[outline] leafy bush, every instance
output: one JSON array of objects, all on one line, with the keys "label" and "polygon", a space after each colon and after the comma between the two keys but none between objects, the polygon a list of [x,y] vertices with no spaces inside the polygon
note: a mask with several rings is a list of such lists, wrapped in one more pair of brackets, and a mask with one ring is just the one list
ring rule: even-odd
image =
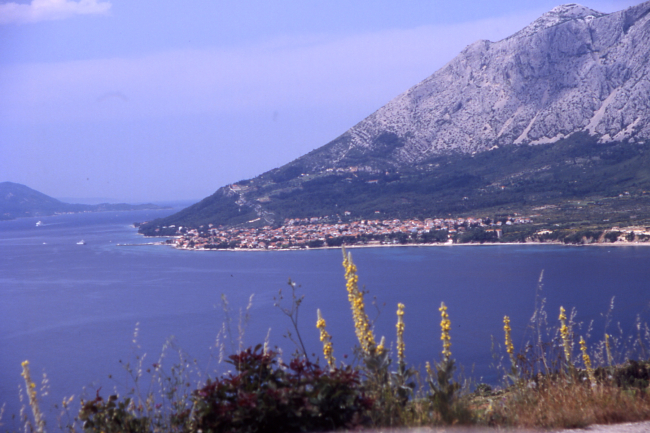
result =
[{"label": "leafy bush", "polygon": [[131,398],[126,398],[121,401],[117,395],[111,395],[106,402],[99,394],[98,390],[95,399],[84,403],[79,413],[79,418],[83,423],[84,432],[126,433],[148,432],[150,420],[146,417],[138,417],[134,412],[133,404]]},{"label": "leafy bush", "polygon": [[585,230],[581,230],[567,236],[562,240],[566,244],[570,244],[589,243],[594,242],[600,238],[602,231]]},{"label": "leafy bush", "polygon": [[617,231],[612,231],[605,234],[605,239],[610,242],[616,242],[618,238],[621,234],[621,232]]},{"label": "leafy bush", "polygon": [[471,242],[475,243],[494,242],[498,242],[498,237],[496,231],[487,231],[482,228],[474,228],[476,229],[469,230],[462,233],[457,236],[457,243],[467,243]]},{"label": "leafy bush", "polygon": [[637,361],[630,359],[622,366],[616,368],[608,367],[600,367],[595,372],[600,382],[612,382],[618,387],[624,389],[630,389],[634,388],[644,391],[650,386],[650,362]]},{"label": "leafy bush", "polygon": [[203,387],[194,392],[193,399],[194,406],[192,423],[193,428],[205,432],[274,432],[321,431],[356,427],[369,422],[368,414],[373,402],[365,396],[360,387],[359,373],[348,367],[324,371],[319,366],[299,357],[293,358],[288,365],[279,363],[274,352],[263,352],[260,345],[229,357],[228,362],[236,368],[237,374],[229,374],[218,380],[210,381]]}]

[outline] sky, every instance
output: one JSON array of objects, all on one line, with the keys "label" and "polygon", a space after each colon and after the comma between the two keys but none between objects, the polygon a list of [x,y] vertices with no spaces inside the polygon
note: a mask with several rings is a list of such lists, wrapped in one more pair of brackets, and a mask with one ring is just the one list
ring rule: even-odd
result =
[{"label": "sky", "polygon": [[[0,180],[20,183],[54,197],[71,202],[106,201],[136,203],[203,199],[224,185],[255,176],[286,163],[330,141],[453,59],[463,48],[481,38],[496,41],[515,33],[558,4],[559,0],[406,0],[398,1],[374,0],[155,0],[0,0]],[[637,4],[639,0],[593,0],[582,4],[607,14]]]}]

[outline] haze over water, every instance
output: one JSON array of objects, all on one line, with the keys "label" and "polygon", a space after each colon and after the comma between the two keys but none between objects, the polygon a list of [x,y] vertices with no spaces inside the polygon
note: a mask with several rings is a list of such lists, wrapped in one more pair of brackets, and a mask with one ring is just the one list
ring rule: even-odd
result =
[{"label": "haze over water", "polygon": [[[350,362],[355,341],[343,274],[341,250],[266,252],[223,252],[180,251],[161,246],[116,246],[148,242],[129,225],[173,212],[169,210],[68,215],[44,218],[39,228],[33,218],[0,223],[0,405],[6,401],[4,422],[19,411],[20,362],[28,358],[37,383],[44,371],[50,380],[50,391],[43,405],[51,426],[57,421],[50,409],[65,396],[79,395],[84,387],[89,398],[101,387],[104,398],[126,379],[118,360],[134,362],[136,354],[146,353],[145,366],[157,361],[164,342],[173,335],[178,346],[194,358],[205,372],[224,371],[216,362],[215,338],[225,319],[220,298],[225,293],[232,309],[232,332],[237,335],[237,315],[254,293],[248,326],[244,338],[245,348],[262,342],[270,330],[271,345],[279,345],[287,355],[296,348],[283,336],[291,323],[273,304],[280,288],[289,296],[288,277],[300,285],[299,294],[306,296],[300,311],[300,331],[310,353],[322,353],[315,324],[316,308],[320,308],[333,339],[336,360]],[[375,333],[394,343],[396,303],[406,304],[406,354],[408,363],[418,366],[440,358],[439,302],[446,302],[452,325],[452,353],[468,376],[497,385],[502,374],[492,367],[491,336],[501,343],[503,315],[511,317],[516,350],[520,350],[532,336],[526,329],[535,306],[535,293],[540,273],[544,269],[542,297],[546,298],[550,325],[555,326],[560,305],[577,308],[577,322],[594,322],[590,345],[602,339],[605,313],[615,295],[614,321],[608,331],[615,336],[617,320],[626,335],[633,335],[636,315],[647,322],[649,315],[650,247],[569,247],[546,245],[508,245],[500,246],[407,247],[351,249],[362,284],[369,290],[368,305],[375,296],[382,313],[367,305],[371,317],[377,316]],[[575,333],[587,336],[586,324]],[[137,346],[132,341],[138,323]]]}]

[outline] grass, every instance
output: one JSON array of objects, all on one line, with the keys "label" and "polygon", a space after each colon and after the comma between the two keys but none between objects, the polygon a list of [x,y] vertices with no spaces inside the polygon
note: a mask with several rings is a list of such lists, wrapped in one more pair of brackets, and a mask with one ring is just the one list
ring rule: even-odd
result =
[{"label": "grass", "polygon": [[[352,365],[344,365],[333,357],[332,339],[326,328],[325,313],[318,312],[317,326],[323,346],[323,365],[310,361],[304,346],[298,321],[302,297],[297,294],[298,286],[290,281],[291,296],[278,295],[276,305],[291,321],[294,330],[288,334],[297,347],[296,353],[286,361],[266,344],[244,350],[243,338],[250,307],[240,313],[238,327],[239,341],[234,341],[227,299],[222,299],[227,320],[216,338],[224,354],[229,339],[231,355],[225,358],[232,371],[219,375],[199,371],[195,362],[170,342],[155,362],[145,361],[145,355],[137,356],[134,362],[123,365],[128,381],[112,394],[102,396],[99,389],[92,398],[80,399],[78,411],[71,399],[64,399],[59,407],[60,416],[56,424],[47,424],[39,406],[39,389],[32,379],[27,360],[23,364],[26,406],[20,416],[24,432],[43,432],[57,429],[69,432],[228,432],[323,431],[369,427],[409,427],[451,425],[472,425],[510,427],[573,428],[601,424],[650,420],[650,365],[647,348],[650,344],[650,328],[638,319],[634,336],[604,334],[603,340],[588,348],[574,321],[575,313],[560,309],[557,320],[550,319],[540,296],[542,280],[540,276],[537,304],[529,325],[531,342],[516,352],[512,342],[509,317],[504,317],[504,354],[496,353],[503,376],[503,385],[494,389],[487,385],[459,379],[453,354],[452,314],[443,303],[439,309],[441,317],[441,348],[438,359],[427,365],[424,375],[406,364],[403,335],[407,330],[404,305],[398,303],[395,352],[391,352],[384,340],[375,339],[372,323],[365,312],[364,291],[359,289],[357,270],[351,255],[343,250],[346,287],[359,344]],[[604,317],[609,326],[613,301]]]},{"label": "grass", "polygon": [[650,419],[650,399],[645,389],[624,389],[613,384],[605,382],[593,387],[586,381],[575,380],[573,376],[542,376],[507,391],[503,395],[489,399],[482,406],[477,406],[477,414],[484,424],[517,427],[567,428],[579,428],[594,424],[607,424],[640,421]]}]

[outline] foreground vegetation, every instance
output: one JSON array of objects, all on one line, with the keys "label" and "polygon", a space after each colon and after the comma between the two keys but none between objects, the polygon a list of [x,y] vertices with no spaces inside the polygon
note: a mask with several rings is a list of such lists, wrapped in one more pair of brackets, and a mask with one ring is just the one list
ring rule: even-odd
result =
[{"label": "foreground vegetation", "polygon": [[[358,343],[353,361],[348,365],[336,360],[324,317],[319,310],[316,323],[323,347],[322,361],[311,361],[301,338],[298,315],[302,301],[296,285],[290,282],[290,295],[278,297],[276,305],[291,321],[294,330],[287,334],[296,345],[296,352],[286,361],[266,344],[244,350],[240,332],[239,348],[225,360],[234,371],[213,377],[197,373],[194,363],[178,350],[178,362],[165,369],[172,346],[167,347],[155,363],[145,364],[143,356],[124,366],[132,382],[119,393],[104,395],[98,390],[93,398],[80,400],[79,410],[71,399],[62,400],[58,424],[47,424],[40,410],[37,386],[31,376],[28,361],[22,363],[26,400],[31,411],[20,414],[25,431],[61,430],[72,432],[273,432],[325,431],[369,427],[471,425],[534,427],[580,427],[595,423],[610,423],[650,419],[650,363],[648,359],[650,328],[637,320],[636,334],[628,337],[604,335],[602,340],[591,347],[576,333],[575,314],[560,310],[556,325],[549,324],[542,299],[538,300],[531,324],[534,336],[518,353],[513,345],[509,317],[504,317],[503,357],[496,351],[503,373],[503,385],[497,388],[459,380],[452,354],[451,316],[443,302],[439,307],[441,349],[439,360],[427,364],[422,373],[407,364],[404,337],[406,331],[405,306],[398,303],[395,343],[390,347],[384,338],[377,339],[366,311],[365,292],[359,288],[357,270],[349,253],[344,251],[345,280]],[[605,317],[609,321],[612,305]]]}]

